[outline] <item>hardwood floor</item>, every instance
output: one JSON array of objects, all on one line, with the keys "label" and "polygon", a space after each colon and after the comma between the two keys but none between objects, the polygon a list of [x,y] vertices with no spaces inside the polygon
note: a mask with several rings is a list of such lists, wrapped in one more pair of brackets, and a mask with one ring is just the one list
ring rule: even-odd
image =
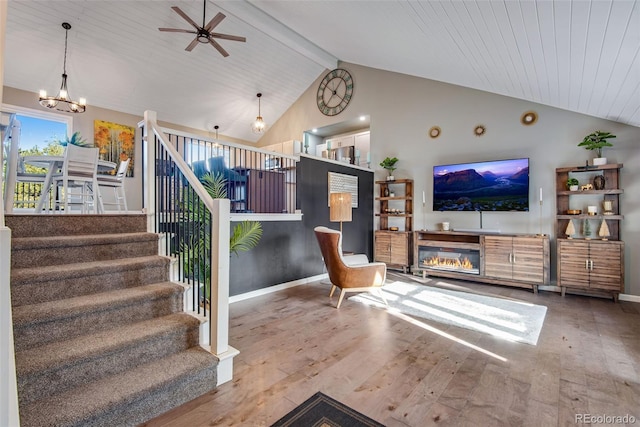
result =
[{"label": "hardwood floor", "polygon": [[[512,298],[547,306],[547,313],[537,346],[511,342],[473,331],[422,320],[412,322],[346,299],[338,311],[328,302],[329,284],[325,281],[296,287],[231,305],[230,344],[241,351],[235,359],[234,380],[205,395],[151,421],[145,426],[268,426],[319,390],[389,427],[444,425],[463,426],[561,426],[576,424],[576,413],[594,416],[632,416],[640,424],[640,304],[622,301],[618,303],[605,299],[541,291],[537,295],[528,290],[438,279],[426,280],[454,289],[459,285],[477,292]],[[413,280],[413,276],[391,273],[389,279]],[[612,425],[625,425],[614,418]]]}]

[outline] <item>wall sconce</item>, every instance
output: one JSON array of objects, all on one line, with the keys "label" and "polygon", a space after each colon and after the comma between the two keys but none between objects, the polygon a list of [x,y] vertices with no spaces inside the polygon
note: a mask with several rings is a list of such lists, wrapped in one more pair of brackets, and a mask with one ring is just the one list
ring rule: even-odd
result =
[{"label": "wall sconce", "polygon": [[329,202],[330,210],[330,222],[340,222],[340,231],[342,234],[342,222],[352,222],[352,198],[351,193],[331,193]]}]

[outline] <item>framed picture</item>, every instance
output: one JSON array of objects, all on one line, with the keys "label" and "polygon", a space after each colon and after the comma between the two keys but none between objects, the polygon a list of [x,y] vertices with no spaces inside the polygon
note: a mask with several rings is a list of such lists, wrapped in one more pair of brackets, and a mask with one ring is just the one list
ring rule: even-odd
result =
[{"label": "framed picture", "polygon": [[351,193],[352,197],[352,208],[358,208],[358,177],[356,176],[332,172],[328,172],[328,193],[327,206],[330,206],[330,193]]},{"label": "framed picture", "polygon": [[134,127],[99,120],[94,120],[94,146],[99,148],[100,158],[103,160],[111,161],[117,164],[122,160],[131,159],[126,176],[133,177],[134,163],[135,129]]}]

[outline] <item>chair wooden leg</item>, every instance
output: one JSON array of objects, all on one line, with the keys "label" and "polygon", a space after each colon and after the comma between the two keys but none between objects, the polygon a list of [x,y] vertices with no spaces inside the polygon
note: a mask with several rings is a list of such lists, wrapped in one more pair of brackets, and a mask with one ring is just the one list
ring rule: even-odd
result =
[{"label": "chair wooden leg", "polygon": [[329,297],[332,298],[333,295],[335,290],[337,287],[334,285],[332,285]]},{"label": "chair wooden leg", "polygon": [[339,308],[343,300],[344,296],[346,292],[344,289],[341,289],[341,291],[338,302],[336,308],[336,309],[340,309]]}]

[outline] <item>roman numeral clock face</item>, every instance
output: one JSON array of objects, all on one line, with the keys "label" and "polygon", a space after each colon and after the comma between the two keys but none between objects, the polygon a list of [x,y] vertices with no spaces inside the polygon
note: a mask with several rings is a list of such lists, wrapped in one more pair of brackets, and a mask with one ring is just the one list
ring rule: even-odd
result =
[{"label": "roman numeral clock face", "polygon": [[327,116],[333,116],[338,114],[346,108],[352,98],[353,90],[353,80],[349,72],[343,69],[336,69],[331,71],[324,77],[319,86],[317,94],[317,104],[320,111]]}]

